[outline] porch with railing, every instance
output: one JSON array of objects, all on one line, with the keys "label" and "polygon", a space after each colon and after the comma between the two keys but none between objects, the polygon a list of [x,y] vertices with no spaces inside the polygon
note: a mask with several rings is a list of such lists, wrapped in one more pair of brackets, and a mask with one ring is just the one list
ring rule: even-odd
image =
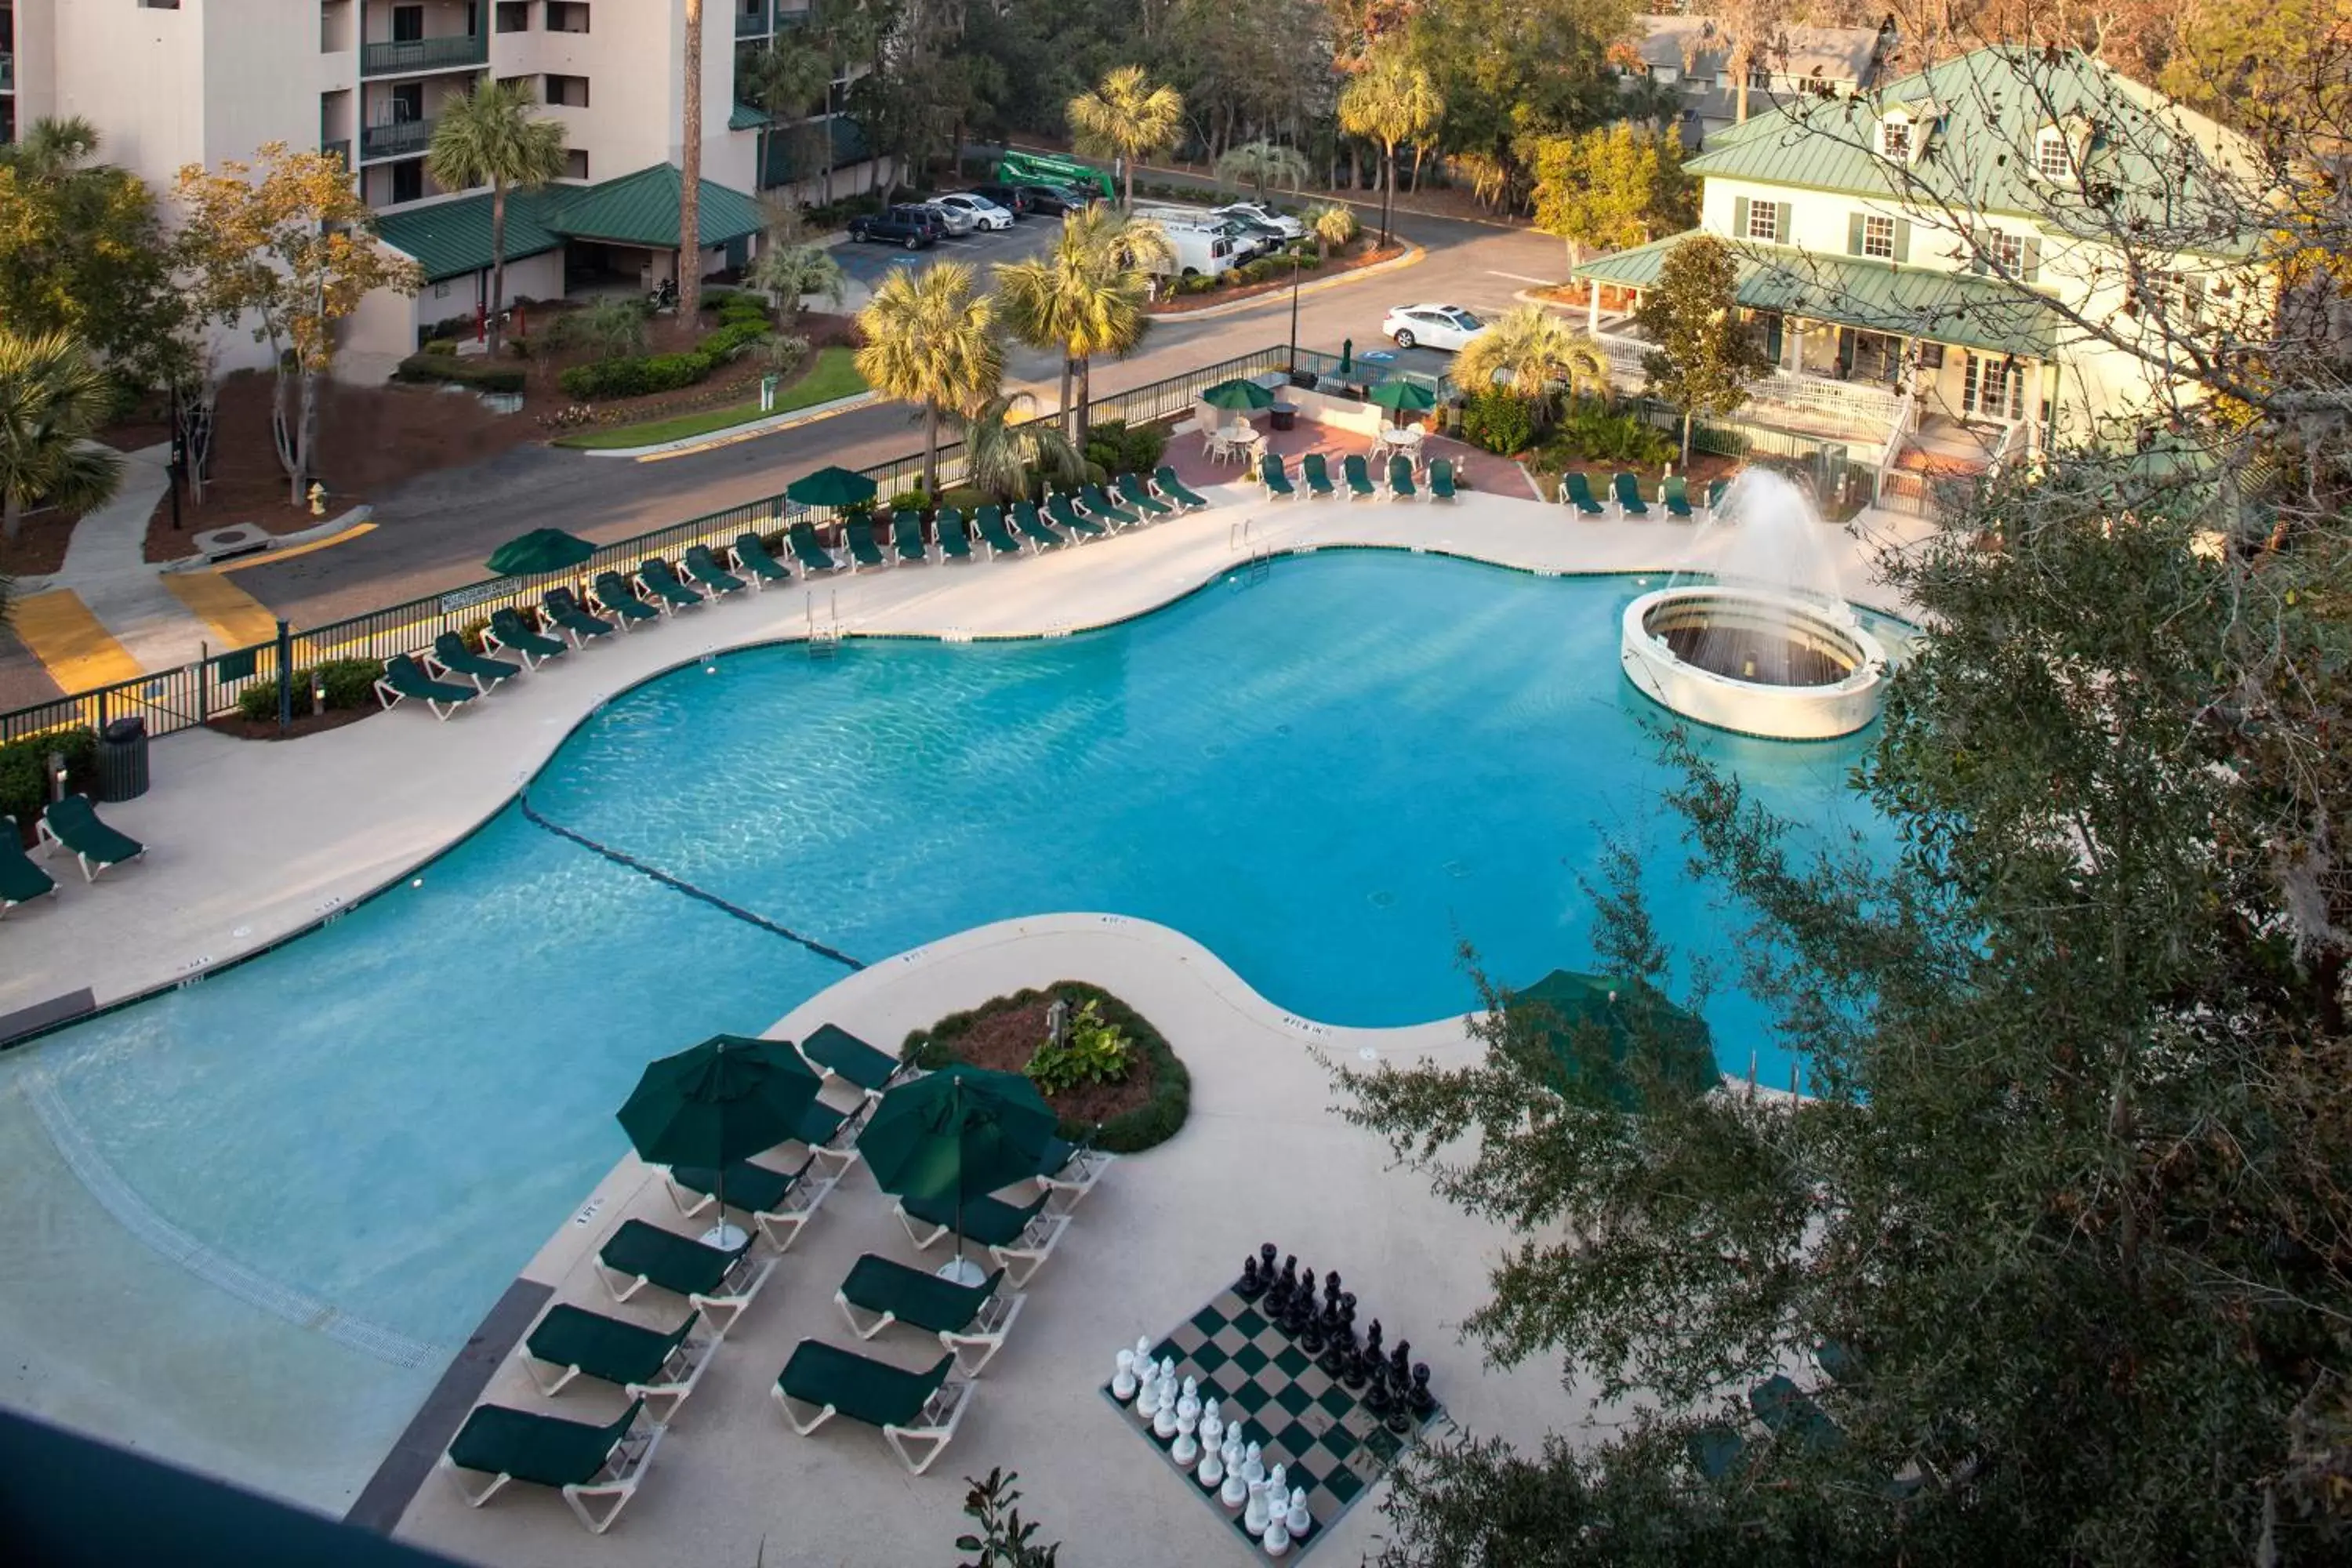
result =
[{"label": "porch with railing", "polygon": [[363,162],[422,154],[429,147],[436,121],[429,117],[364,127],[361,135],[361,155]]},{"label": "porch with railing", "polygon": [[416,74],[435,70],[484,66],[488,62],[488,33],[478,31],[403,41],[370,42],[362,47],[362,76],[368,77]]}]

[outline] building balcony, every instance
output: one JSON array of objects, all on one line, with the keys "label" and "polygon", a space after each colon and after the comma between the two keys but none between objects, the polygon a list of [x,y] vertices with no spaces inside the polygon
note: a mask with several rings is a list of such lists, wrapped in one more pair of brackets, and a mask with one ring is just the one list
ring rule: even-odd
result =
[{"label": "building balcony", "polygon": [[488,58],[488,37],[486,32],[450,35],[402,42],[372,42],[362,46],[361,76],[364,77],[405,76],[440,70],[478,68],[487,65]]},{"label": "building balcony", "polygon": [[352,167],[352,143],[348,140],[322,140],[320,149],[322,154],[331,157],[340,157],[348,170]]},{"label": "building balcony", "polygon": [[735,35],[739,39],[764,36],[772,30],[772,0],[758,0],[757,4],[738,9],[735,19]]},{"label": "building balcony", "polygon": [[362,128],[360,147],[362,163],[419,154],[426,152],[436,122],[432,117]]}]

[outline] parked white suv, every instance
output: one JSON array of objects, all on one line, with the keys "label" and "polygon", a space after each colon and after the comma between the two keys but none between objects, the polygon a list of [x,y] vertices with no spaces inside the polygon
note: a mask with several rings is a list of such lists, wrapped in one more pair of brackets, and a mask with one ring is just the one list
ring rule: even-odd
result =
[{"label": "parked white suv", "polygon": [[983,230],[1009,230],[1015,221],[1014,215],[993,202],[971,193],[951,193],[936,198],[929,205],[946,212],[962,216],[970,220],[962,229],[953,229],[953,219],[950,220],[952,232],[968,232],[973,228]]},{"label": "parked white suv", "polygon": [[1451,304],[1425,303],[1391,309],[1384,320],[1381,331],[1393,340],[1401,350],[1420,346],[1455,352],[1488,330],[1486,323],[1466,309]]}]

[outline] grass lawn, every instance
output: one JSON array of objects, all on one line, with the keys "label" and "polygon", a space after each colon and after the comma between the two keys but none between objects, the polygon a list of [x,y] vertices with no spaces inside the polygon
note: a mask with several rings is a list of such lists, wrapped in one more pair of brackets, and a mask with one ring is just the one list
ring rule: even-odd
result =
[{"label": "grass lawn", "polygon": [[650,446],[700,436],[857,394],[867,386],[854,366],[854,351],[842,345],[819,350],[812,367],[799,381],[781,391],[774,409],[762,413],[756,395],[740,403],[658,420],[592,430],[559,438],[553,445],[574,449],[606,449]]}]

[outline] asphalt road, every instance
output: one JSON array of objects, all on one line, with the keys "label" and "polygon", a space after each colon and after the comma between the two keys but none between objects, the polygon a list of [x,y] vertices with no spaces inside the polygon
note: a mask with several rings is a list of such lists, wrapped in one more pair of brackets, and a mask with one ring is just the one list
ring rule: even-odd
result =
[{"label": "asphalt road", "polygon": [[[470,467],[422,476],[378,500],[376,531],[345,544],[238,574],[237,584],[298,626],[312,626],[476,581],[495,545],[531,528],[552,526],[603,542],[777,493],[796,474],[828,462],[860,468],[919,450],[921,431],[902,405],[876,405],[793,429],[690,456],[647,464],[530,445]],[[1412,217],[1397,226],[1428,253],[1419,265],[1300,299],[1299,344],[1337,353],[1345,338],[1362,349],[1380,346],[1380,320],[1391,305],[1443,300],[1489,312],[1509,308],[1517,290],[1560,278],[1566,259],[1557,238],[1464,222]],[[1097,396],[1181,373],[1288,338],[1291,301],[1285,293],[1249,309],[1199,321],[1161,321],[1139,353],[1124,362],[1097,363],[1092,375]],[[1007,258],[1042,245],[1050,220],[1031,219],[1010,233],[933,251],[980,263]],[[1018,351],[1009,363],[1009,380],[1051,385],[1060,368],[1055,356]],[[863,273],[895,264],[898,253],[876,246],[848,248],[844,260]],[[1423,348],[1397,355],[1401,369],[1440,370],[1449,356]]]}]

